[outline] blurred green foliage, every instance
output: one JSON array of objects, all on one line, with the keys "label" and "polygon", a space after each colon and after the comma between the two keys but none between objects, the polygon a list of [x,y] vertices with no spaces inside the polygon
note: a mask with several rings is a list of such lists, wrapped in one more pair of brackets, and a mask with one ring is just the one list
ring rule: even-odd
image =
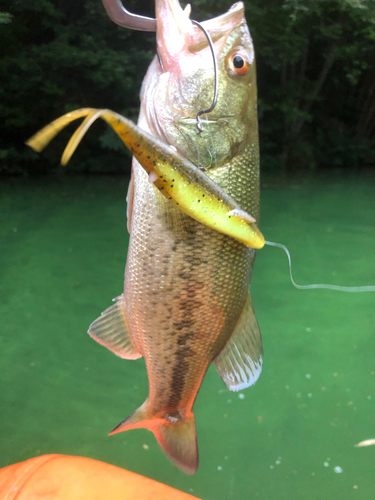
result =
[{"label": "blurred green foliage", "polygon": [[[288,171],[336,167],[356,168],[375,167],[375,0],[245,0],[248,24],[253,37],[257,56],[261,152],[263,169]],[[60,171],[59,157],[72,129],[58,137],[42,155],[36,155],[22,143],[40,128],[65,112],[81,107],[104,107],[113,109],[132,119],[136,119],[139,103],[138,97],[142,79],[155,50],[155,34],[131,31],[118,27],[109,20],[100,0],[13,0],[7,5],[0,4],[0,172],[7,174],[41,174]],[[67,168],[72,172],[124,172],[129,168],[129,157],[112,130],[98,122],[87,136]],[[192,18],[202,20],[218,15],[230,7],[231,0],[194,0]],[[125,3],[129,10],[153,17],[153,2],[130,0]]]},{"label": "blurred green foliage", "polygon": [[[100,0],[87,0],[81,3],[74,0],[13,0],[1,18],[6,20],[7,24],[0,24],[0,137],[0,172],[12,174],[26,173],[39,174],[62,170],[58,163],[64,146],[75,125],[60,136],[39,156],[24,145],[25,140],[43,126],[68,111],[83,107],[111,108],[133,119],[137,118],[139,102],[139,91],[143,77],[154,54],[155,35],[135,32],[118,27],[108,18]],[[102,123],[97,123],[94,130],[86,137],[66,169],[75,172],[120,172],[129,169],[129,155],[115,134]]]}]

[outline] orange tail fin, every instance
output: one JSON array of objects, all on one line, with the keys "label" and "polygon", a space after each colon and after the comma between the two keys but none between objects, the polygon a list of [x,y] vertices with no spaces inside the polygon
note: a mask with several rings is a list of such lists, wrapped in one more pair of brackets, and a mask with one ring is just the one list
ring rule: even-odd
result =
[{"label": "orange tail fin", "polygon": [[179,468],[186,473],[193,474],[197,471],[199,463],[195,418],[194,414],[190,413],[186,418],[180,419],[172,417],[160,418],[153,418],[149,416],[147,409],[147,401],[131,415],[119,424],[109,435],[128,430],[138,428],[146,428],[152,431],[163,450],[172,462]]}]

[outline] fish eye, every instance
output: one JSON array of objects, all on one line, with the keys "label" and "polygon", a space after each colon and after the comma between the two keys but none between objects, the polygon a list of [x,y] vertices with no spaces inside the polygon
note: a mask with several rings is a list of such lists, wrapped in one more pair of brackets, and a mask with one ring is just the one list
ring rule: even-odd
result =
[{"label": "fish eye", "polygon": [[246,74],[249,68],[249,63],[246,58],[242,53],[238,52],[233,52],[229,57],[228,62],[228,66],[231,73],[235,75],[242,75]]}]

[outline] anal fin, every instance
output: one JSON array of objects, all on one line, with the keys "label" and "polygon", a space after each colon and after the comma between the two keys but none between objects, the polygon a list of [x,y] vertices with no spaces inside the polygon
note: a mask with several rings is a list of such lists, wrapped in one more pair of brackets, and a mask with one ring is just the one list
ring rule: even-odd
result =
[{"label": "anal fin", "polygon": [[116,299],[116,303],[104,311],[90,326],[88,332],[91,337],[99,343],[106,347],[119,357],[126,359],[137,359],[143,356],[137,348],[126,324],[124,310],[124,297],[122,295]]},{"label": "anal fin", "polygon": [[240,317],[233,333],[224,348],[214,361],[215,366],[218,373],[227,387],[232,391],[238,391],[255,384],[261,373],[263,358],[263,352],[261,334],[255,315],[251,299],[249,294],[242,313]]}]

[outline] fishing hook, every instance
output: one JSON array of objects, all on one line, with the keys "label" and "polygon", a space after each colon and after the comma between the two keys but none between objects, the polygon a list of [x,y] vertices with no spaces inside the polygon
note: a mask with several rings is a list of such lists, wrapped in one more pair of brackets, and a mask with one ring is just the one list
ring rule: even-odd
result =
[{"label": "fishing hook", "polygon": [[198,27],[203,32],[207,39],[211,52],[213,60],[215,81],[214,86],[214,95],[213,100],[211,105],[209,109],[199,111],[196,116],[198,133],[201,133],[204,129],[200,116],[204,114],[212,112],[215,107],[217,103],[218,91],[218,79],[217,62],[216,55],[214,51],[212,40],[209,34],[201,24],[196,21],[192,20],[192,23]]},{"label": "fishing hook", "polygon": [[[118,25],[131,29],[143,31],[156,31],[156,19],[146,17],[133,14],[126,10],[121,1],[122,0],[102,0],[104,6],[110,18]],[[213,101],[210,108],[198,111],[196,117],[198,133],[201,133],[204,129],[201,119],[201,115],[212,112],[217,103],[218,91],[218,80],[217,61],[213,46],[212,40],[209,34],[203,26],[198,21],[191,20],[191,22],[199,28],[204,34],[208,42],[211,52],[213,60],[215,80],[214,87],[214,94]],[[160,65],[163,68],[160,55],[157,53]]]},{"label": "fishing hook", "polygon": [[162,59],[159,52],[157,48],[156,49],[156,53],[158,60],[160,66],[163,72],[164,72],[164,68],[163,64]]}]

